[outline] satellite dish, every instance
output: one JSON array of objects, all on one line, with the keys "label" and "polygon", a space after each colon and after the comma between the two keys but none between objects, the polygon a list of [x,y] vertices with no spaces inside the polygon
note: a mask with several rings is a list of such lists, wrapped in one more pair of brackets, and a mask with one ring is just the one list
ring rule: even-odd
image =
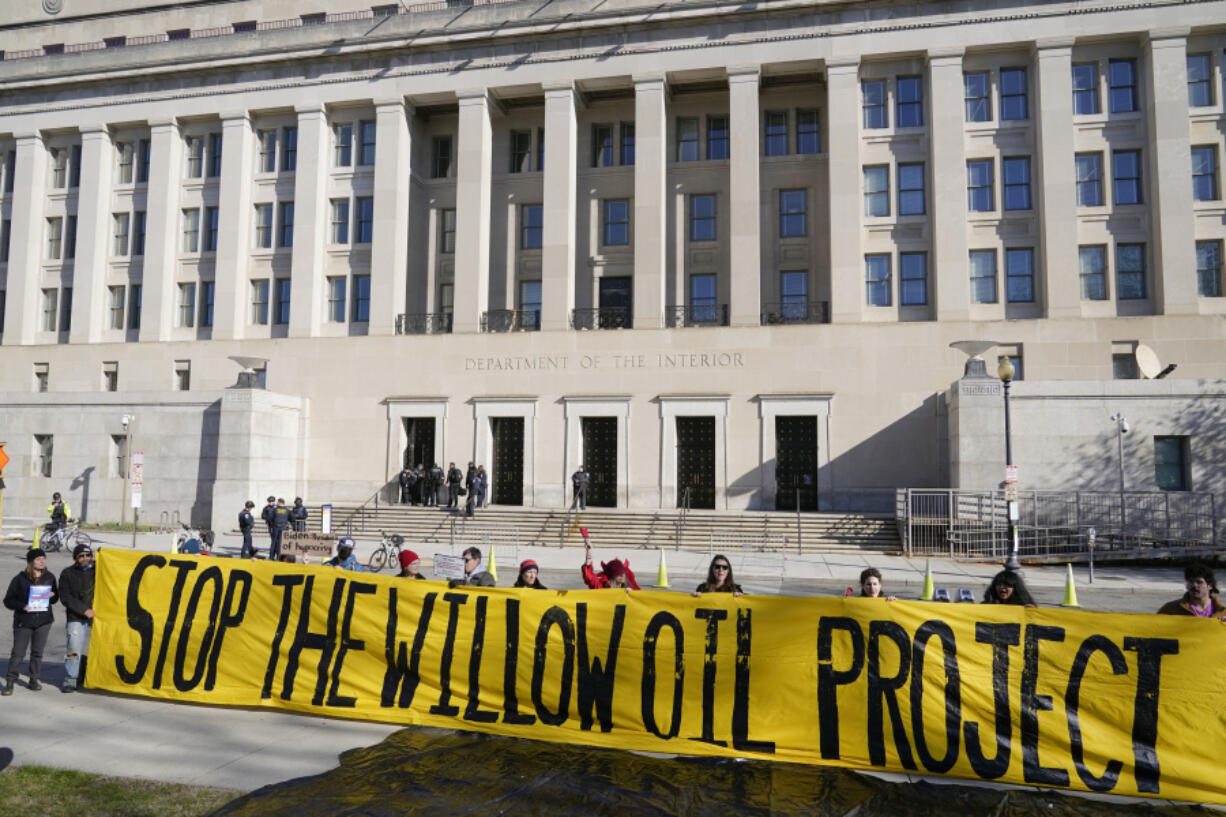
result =
[{"label": "satellite dish", "polygon": [[1162,368],[1159,358],[1153,349],[1144,344],[1138,344],[1134,354],[1140,373],[1147,379],[1153,379],[1159,374]]}]

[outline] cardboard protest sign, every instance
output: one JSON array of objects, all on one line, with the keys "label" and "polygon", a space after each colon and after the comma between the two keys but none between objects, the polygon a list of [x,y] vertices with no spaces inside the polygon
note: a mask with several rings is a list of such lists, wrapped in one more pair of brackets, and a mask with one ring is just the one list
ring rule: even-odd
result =
[{"label": "cardboard protest sign", "polygon": [[286,531],[282,534],[281,553],[308,557],[309,561],[317,564],[333,555],[336,537],[329,535],[310,532]]}]

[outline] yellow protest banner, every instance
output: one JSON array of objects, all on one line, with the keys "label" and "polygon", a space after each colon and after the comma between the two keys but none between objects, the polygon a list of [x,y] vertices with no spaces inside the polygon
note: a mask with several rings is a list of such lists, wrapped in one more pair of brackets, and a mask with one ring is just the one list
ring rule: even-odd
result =
[{"label": "yellow protest banner", "polygon": [[1226,752],[1226,629],[1218,622],[1192,618],[837,598],[690,596],[678,593],[447,588],[444,584],[286,564],[106,550],[100,553],[88,685],[104,690],[223,705],[266,706],[343,717],[467,729],[551,741],[686,754],[754,757],[1226,804],[1226,778],[1219,769]]}]

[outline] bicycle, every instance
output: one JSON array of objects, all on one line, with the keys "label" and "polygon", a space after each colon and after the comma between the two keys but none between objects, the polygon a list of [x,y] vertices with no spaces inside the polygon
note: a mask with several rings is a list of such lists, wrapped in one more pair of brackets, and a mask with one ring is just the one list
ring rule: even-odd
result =
[{"label": "bicycle", "polygon": [[403,537],[397,534],[388,535],[385,531],[380,531],[382,539],[379,545],[370,556],[368,563],[368,567],[371,572],[380,572],[385,566],[392,566],[394,570],[399,564],[399,554],[404,541]]},{"label": "bicycle", "polygon": [[79,530],[79,524],[73,523],[52,531],[44,533],[40,540],[40,547],[47,552],[57,552],[63,549],[71,549],[78,545],[92,546],[92,538]]}]

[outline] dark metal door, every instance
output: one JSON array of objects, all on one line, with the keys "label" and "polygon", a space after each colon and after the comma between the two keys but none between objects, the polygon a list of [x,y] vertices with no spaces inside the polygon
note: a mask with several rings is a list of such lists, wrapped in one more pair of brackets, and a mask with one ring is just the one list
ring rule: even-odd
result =
[{"label": "dark metal door", "polygon": [[678,508],[685,504],[686,490],[689,489],[689,506],[693,508],[715,509],[715,418],[710,416],[694,417],[678,416],[676,420],[677,444],[677,464]]},{"label": "dark metal door", "polygon": [[800,510],[817,511],[817,420],[815,416],[777,416],[775,425],[776,449],[776,510],[796,511],[798,500]]},{"label": "dark metal door", "polygon": [[582,417],[583,466],[589,475],[589,482],[586,501],[588,506],[603,507],[617,507],[617,453],[618,445],[616,417]]},{"label": "dark metal door", "polygon": [[630,328],[632,324],[632,277],[606,277],[599,279],[600,329],[618,328]]},{"label": "dark metal door", "polygon": [[524,419],[520,417],[493,417],[491,421],[493,448],[492,479],[492,493],[490,500],[493,504],[523,506],[523,469]]},{"label": "dark metal door", "polygon": [[428,468],[434,460],[435,454],[435,418],[403,418],[407,441],[403,456],[403,466],[408,467],[413,467],[420,464]]}]

